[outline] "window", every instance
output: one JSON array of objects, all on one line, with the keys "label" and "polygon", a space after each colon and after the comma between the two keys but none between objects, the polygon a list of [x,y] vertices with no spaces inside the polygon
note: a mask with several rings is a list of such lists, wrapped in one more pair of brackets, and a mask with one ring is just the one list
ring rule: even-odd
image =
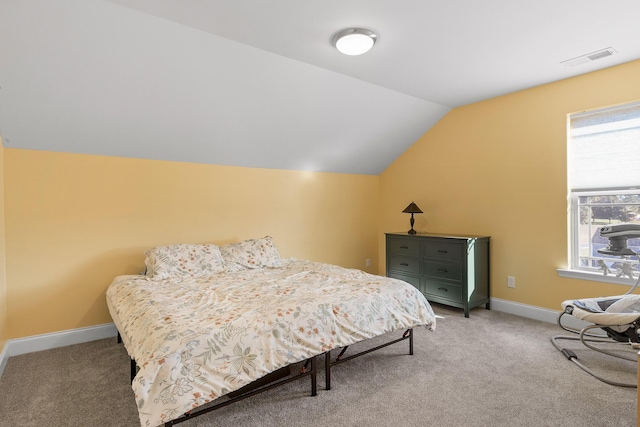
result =
[{"label": "window", "polygon": [[[608,239],[600,237],[599,232],[601,226],[618,223],[640,223],[640,102],[569,115],[569,142],[568,159],[571,223],[571,269],[602,274],[606,269],[610,276],[628,276],[630,265],[635,276],[638,272],[637,258],[627,260],[601,254],[597,250],[608,246]],[[640,239],[629,239],[627,245],[636,253],[640,253]]]}]

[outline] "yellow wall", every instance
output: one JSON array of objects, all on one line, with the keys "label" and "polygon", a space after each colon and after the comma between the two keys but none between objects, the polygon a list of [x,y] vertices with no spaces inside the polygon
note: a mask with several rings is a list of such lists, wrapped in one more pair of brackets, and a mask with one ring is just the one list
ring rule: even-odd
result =
[{"label": "yellow wall", "polygon": [[[400,213],[412,199],[426,212],[416,216],[416,230],[425,231],[492,235],[492,297],[556,310],[563,299],[621,293],[628,289],[618,286],[558,277],[555,269],[567,266],[566,117],[567,113],[640,99],[640,60],[624,65],[454,109],[378,177],[370,176],[245,168],[70,154],[5,148],[0,150],[0,189],[4,183],[4,195],[0,201],[0,268],[0,345],[11,339],[111,322],[104,299],[104,291],[115,275],[139,273],[144,267],[143,251],[152,246],[183,242],[219,244],[271,234],[283,256],[304,258],[364,269],[365,258],[373,259],[370,271],[384,273],[384,232],[408,230],[410,216]],[[506,288],[506,275],[516,276],[516,289]]]},{"label": "yellow wall", "polygon": [[5,237],[4,214],[4,151],[1,136],[0,139],[0,352],[1,354],[8,337],[7,306],[6,275],[5,250]]},{"label": "yellow wall", "polygon": [[[421,231],[491,235],[491,297],[557,310],[564,299],[625,293],[628,287],[564,278],[557,276],[556,268],[567,267],[567,242],[566,115],[573,112],[640,99],[640,60],[615,67],[454,109],[381,174],[381,214],[379,240],[380,272],[384,272],[384,232],[409,230],[409,215],[400,213],[413,199],[425,214],[416,215],[416,229]],[[507,288],[507,275],[516,276],[516,289]]]},{"label": "yellow wall", "polygon": [[8,338],[16,338],[112,322],[105,304],[104,291],[115,275],[138,273],[144,269],[144,250],[152,246],[176,243],[225,243],[242,239],[272,235],[282,257],[304,258],[364,269],[366,257],[374,261],[369,271],[377,272],[377,213],[379,209],[378,177],[371,176],[258,169],[46,152],[5,148],[5,200],[8,324]]}]

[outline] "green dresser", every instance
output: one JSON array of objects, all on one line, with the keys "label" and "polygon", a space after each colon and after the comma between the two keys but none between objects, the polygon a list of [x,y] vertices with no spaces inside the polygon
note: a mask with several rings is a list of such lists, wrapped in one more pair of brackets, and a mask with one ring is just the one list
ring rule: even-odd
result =
[{"label": "green dresser", "polygon": [[490,236],[472,236],[419,233],[415,235],[409,235],[405,233],[386,233],[386,273],[388,277],[404,280],[419,289],[430,302],[435,302],[464,309],[464,316],[469,317],[469,309],[482,305],[490,310],[489,273],[489,248]]}]

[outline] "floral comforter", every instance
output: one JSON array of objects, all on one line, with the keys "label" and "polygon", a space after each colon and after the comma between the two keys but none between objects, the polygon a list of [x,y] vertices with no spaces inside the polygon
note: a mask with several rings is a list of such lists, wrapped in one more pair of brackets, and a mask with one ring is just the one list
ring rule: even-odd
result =
[{"label": "floral comforter", "polygon": [[343,347],[396,329],[423,326],[435,329],[435,316],[428,302],[416,288],[402,281],[326,264],[291,259],[283,261],[282,268],[267,268],[220,274],[177,282],[170,279],[152,281],[143,276],[117,276],[107,290],[108,307],[130,356],[135,359],[140,369],[132,384],[142,426],[157,426],[239,388],[280,368],[339,347]]}]

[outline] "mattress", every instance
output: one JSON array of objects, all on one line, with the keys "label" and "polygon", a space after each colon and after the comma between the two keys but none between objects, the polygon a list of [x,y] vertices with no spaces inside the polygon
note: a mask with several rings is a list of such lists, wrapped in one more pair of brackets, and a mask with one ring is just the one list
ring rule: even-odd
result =
[{"label": "mattress", "polygon": [[136,360],[139,370],[132,384],[142,426],[157,426],[176,418],[188,411],[213,401],[278,369],[323,353],[399,329],[422,327],[434,330],[436,317],[425,297],[414,287],[402,281],[327,264],[295,259],[283,259],[281,268],[261,268],[194,278],[151,280],[142,275],[116,277],[108,288],[106,294],[109,311],[121,335],[128,354]]}]

